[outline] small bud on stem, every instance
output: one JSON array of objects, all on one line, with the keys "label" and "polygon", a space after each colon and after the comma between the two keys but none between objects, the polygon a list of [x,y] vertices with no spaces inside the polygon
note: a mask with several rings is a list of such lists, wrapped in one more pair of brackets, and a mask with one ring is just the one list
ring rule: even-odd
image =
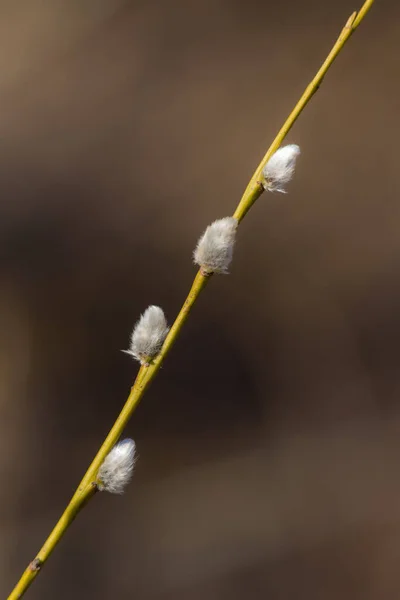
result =
[{"label": "small bud on stem", "polygon": [[152,358],[158,354],[168,333],[169,329],[163,310],[157,306],[149,306],[141,316],[139,320],[136,324],[132,333],[131,338],[130,348],[123,351],[132,356],[143,364],[147,364]]},{"label": "small bud on stem", "polygon": [[238,222],[234,217],[227,217],[215,221],[208,227],[200,238],[194,252],[194,262],[202,268],[205,273],[210,273],[227,274],[229,266],[232,260],[235,239]]},{"label": "small bud on stem", "polygon": [[262,183],[265,189],[272,192],[277,191],[282,193],[286,193],[284,187],[292,178],[294,174],[296,160],[300,153],[299,145],[291,144],[280,148],[273,154],[264,167],[262,172],[265,179]]},{"label": "small bud on stem", "polygon": [[116,494],[122,494],[126,486],[132,477],[135,460],[135,442],[131,439],[127,438],[113,447],[98,470],[96,485],[100,491],[107,491]]}]

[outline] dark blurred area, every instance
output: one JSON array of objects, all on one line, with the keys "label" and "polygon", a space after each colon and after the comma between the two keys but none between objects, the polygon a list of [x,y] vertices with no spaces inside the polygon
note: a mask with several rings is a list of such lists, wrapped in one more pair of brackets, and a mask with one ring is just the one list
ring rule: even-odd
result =
[{"label": "dark blurred area", "polygon": [[[215,277],[199,300],[176,346],[125,432],[136,440],[140,457],[133,482],[123,497],[100,494],[80,515],[27,595],[32,600],[84,598],[152,600],[255,599],[344,600],[397,598],[400,592],[400,216],[398,164],[400,7],[398,0],[378,1],[341,54],[320,89],[287,138],[303,151],[288,196],[264,194],[242,224],[230,277]],[[224,0],[151,2],[115,0],[5,0],[0,3],[0,325],[0,597],[5,598],[55,523],[128,395],[137,367],[120,349],[127,347],[132,326],[148,304],[161,304],[172,322],[196,273],[190,257],[197,238],[209,222],[232,213],[255,167],[359,1],[289,0],[285,2]]]}]

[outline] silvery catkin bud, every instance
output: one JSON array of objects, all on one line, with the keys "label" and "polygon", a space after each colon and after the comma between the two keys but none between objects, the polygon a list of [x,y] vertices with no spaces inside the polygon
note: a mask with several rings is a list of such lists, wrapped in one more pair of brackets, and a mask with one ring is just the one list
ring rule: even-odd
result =
[{"label": "silvery catkin bud", "polygon": [[135,444],[134,440],[128,438],[115,445],[106,457],[99,469],[97,476],[97,488],[101,491],[107,491],[116,494],[122,494],[126,486],[129,482],[132,476],[135,462]]},{"label": "silvery catkin bud", "polygon": [[200,238],[194,251],[194,262],[206,273],[210,273],[227,274],[229,266],[232,260],[235,239],[238,222],[234,217],[227,217],[215,221],[208,227]]},{"label": "silvery catkin bud", "polygon": [[147,308],[136,324],[131,335],[130,349],[123,351],[133,356],[143,364],[147,364],[152,358],[158,354],[167,335],[169,330],[165,316],[163,311],[160,307],[152,305]]},{"label": "silvery catkin bud", "polygon": [[295,169],[296,160],[300,153],[299,145],[291,144],[280,148],[273,154],[264,167],[262,172],[265,179],[262,183],[265,189],[272,192],[277,191],[282,193],[286,193],[284,186],[290,181],[293,176]]}]

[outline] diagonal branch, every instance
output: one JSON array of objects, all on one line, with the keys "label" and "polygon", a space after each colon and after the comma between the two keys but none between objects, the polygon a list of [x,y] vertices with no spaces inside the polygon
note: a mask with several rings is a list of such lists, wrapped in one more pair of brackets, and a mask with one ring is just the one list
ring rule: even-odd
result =
[{"label": "diagonal branch", "polygon": [[[70,502],[40,551],[24,572],[7,600],[15,600],[20,599],[36,577],[58,543],[79,512],[95,493],[97,472],[106,457],[118,440],[146,390],[156,375],[175,342],[192,308],[211,276],[200,269],[195,278],[189,293],[157,356],[148,364],[141,366],[128,398],[122,410],[82,480]],[[373,4],[374,0],[366,0],[359,12],[354,12],[349,18],[324,62],[281,128],[252,177],[236,209],[233,216],[240,222],[263,192],[264,188],[260,183],[262,169],[273,154],[277,150],[299,116],[320,86],[326,73],[352,34],[359,25]]]}]

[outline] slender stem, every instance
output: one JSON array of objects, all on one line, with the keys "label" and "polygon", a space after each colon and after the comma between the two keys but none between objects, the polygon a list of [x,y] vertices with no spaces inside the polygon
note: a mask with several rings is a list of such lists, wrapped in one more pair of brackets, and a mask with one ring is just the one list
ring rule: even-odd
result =
[{"label": "slender stem", "polygon": [[157,373],[165,357],[172,347],[197,298],[208,282],[210,275],[204,275],[200,270],[196,276],[190,291],[167,337],[159,354],[148,366],[141,366],[128,398],[122,410],[83,478],[70,502],[58,522],[35,558],[25,570],[18,583],[7,599],[16,600],[22,596],[36,577],[61,538],[78,513],[92,496],[97,489],[95,484],[97,472],[105,458],[118,440],[145,391]]},{"label": "slender stem", "polygon": [[138,375],[127,400],[122,410],[90,466],[80,484],[77,491],[80,493],[85,490],[90,483],[96,479],[97,472],[106,457],[120,437],[132,414],[146,390],[158,371],[164,359],[178,336],[181,329],[188,316],[193,305],[200,293],[207,283],[209,276],[205,276],[199,271],[195,278],[191,289],[166,339],[160,352],[148,366],[142,366],[139,371]]},{"label": "slender stem", "polygon": [[366,0],[360,10],[359,10],[355,19],[352,26],[353,31],[357,28],[368,12],[372,6],[374,2],[374,0]]},{"label": "slender stem", "polygon": [[[8,599],[15,600],[21,597],[35,578],[61,538],[78,513],[94,494],[97,488],[95,484],[97,472],[103,461],[120,437],[132,414],[146,390],[154,378],[177,338],[194,304],[211,277],[200,270],[197,274],[187,297],[178,315],[167,336],[160,352],[149,365],[142,366],[139,371],[126,403],[91,464],[66,509],[40,551],[24,572]],[[318,89],[326,73],[351,35],[361,22],[373,4],[374,0],[366,0],[360,11],[351,15],[333,47],[317,73],[286,120],[255,172],[248,185],[233,216],[240,222],[264,190],[260,182],[262,169],[270,157],[279,147],[300,114]]]},{"label": "slender stem", "polygon": [[306,88],[298,102],[279,131],[260,163],[250,181],[233,216],[240,222],[257,199],[263,193],[264,189],[260,182],[262,175],[262,169],[272,155],[277,150],[299,116],[319,88],[326,73],[342,49],[346,42],[360,23],[372,5],[375,0],[367,0],[359,12],[355,12],[350,16],[333,47],[315,76]]},{"label": "slender stem", "polygon": [[32,583],[39,573],[43,565],[79,512],[83,507],[95,493],[98,488],[94,485],[88,485],[81,493],[78,501],[76,492],[40,551],[33,561],[27,567],[14,589],[8,598],[14,600],[21,598],[25,592]]}]

